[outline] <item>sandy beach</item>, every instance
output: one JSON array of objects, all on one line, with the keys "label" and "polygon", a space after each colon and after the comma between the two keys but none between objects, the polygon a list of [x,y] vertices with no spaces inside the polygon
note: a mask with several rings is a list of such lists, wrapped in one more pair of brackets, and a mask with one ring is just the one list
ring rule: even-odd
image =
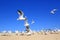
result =
[{"label": "sandy beach", "polygon": [[30,35],[9,35],[7,36],[5,35],[6,36],[0,35],[0,40],[60,40],[60,32],[51,34],[49,33],[45,34],[41,34],[41,32],[37,32],[39,33],[35,33]]}]

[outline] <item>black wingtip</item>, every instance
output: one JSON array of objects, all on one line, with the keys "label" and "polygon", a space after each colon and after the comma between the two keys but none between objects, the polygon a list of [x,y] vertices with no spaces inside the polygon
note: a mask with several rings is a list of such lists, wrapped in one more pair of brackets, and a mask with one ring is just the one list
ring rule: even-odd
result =
[{"label": "black wingtip", "polygon": [[23,11],[20,10],[16,10],[21,13]]}]

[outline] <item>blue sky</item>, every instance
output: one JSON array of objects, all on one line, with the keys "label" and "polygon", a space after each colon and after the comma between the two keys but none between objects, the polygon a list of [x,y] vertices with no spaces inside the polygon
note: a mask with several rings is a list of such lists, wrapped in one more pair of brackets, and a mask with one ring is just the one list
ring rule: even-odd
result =
[{"label": "blue sky", "polygon": [[[28,19],[29,25],[30,23],[30,27],[32,30],[36,30],[47,29],[51,29],[60,28],[60,0],[0,0],[0,31],[7,30],[7,31],[10,30],[14,31],[15,30],[24,31],[25,30],[24,21],[17,21],[17,19],[19,15],[17,13],[18,8],[19,9],[23,11],[24,13],[24,15],[26,15]],[[54,13],[56,14],[51,14],[50,11],[54,9],[56,9],[58,10]],[[33,24],[31,24],[32,19],[36,22]]]}]

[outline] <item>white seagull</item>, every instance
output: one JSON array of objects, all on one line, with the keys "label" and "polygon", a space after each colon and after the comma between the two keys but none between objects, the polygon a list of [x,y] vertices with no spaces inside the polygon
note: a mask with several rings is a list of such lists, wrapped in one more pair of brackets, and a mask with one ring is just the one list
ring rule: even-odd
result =
[{"label": "white seagull", "polygon": [[53,9],[52,11],[51,9],[51,14],[55,14],[55,13],[57,9]]},{"label": "white seagull", "polygon": [[34,24],[35,22],[36,21],[32,20],[31,24]]},{"label": "white seagull", "polygon": [[25,25],[23,26],[29,26],[28,20],[25,20]]},{"label": "white seagull", "polygon": [[16,20],[25,20],[27,18],[24,17],[24,13],[20,10],[18,10],[19,18]]}]

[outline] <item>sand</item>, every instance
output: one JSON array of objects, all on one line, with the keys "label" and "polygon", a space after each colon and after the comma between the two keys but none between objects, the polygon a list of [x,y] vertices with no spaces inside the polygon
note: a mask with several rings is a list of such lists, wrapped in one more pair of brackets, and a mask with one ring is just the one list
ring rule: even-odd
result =
[{"label": "sand", "polygon": [[50,33],[44,34],[43,34],[40,32],[36,33],[35,33],[31,35],[10,35],[6,36],[0,35],[0,40],[60,40],[60,32],[51,34]]}]

